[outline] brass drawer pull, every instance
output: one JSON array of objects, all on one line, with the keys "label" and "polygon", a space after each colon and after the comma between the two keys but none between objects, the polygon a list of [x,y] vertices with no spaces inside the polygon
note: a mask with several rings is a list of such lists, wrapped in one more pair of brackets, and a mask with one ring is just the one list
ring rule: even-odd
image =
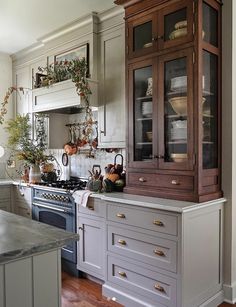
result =
[{"label": "brass drawer pull", "polygon": [[172,180],[171,183],[173,185],[180,185],[180,181],[178,180]]},{"label": "brass drawer pull", "polygon": [[143,177],[141,177],[137,180],[139,180],[139,182],[146,182],[147,180]]},{"label": "brass drawer pull", "polygon": [[164,257],[165,255],[165,253],[163,251],[156,249],[153,251],[156,255]]},{"label": "brass drawer pull", "polygon": [[94,211],[94,207],[92,207],[88,206],[87,208],[92,211]]},{"label": "brass drawer pull", "polygon": [[122,277],[126,278],[127,276],[125,272],[119,271],[118,274]]},{"label": "brass drawer pull", "polygon": [[121,213],[117,213],[116,216],[119,218],[125,218],[125,214]]},{"label": "brass drawer pull", "polygon": [[119,238],[118,243],[122,245],[126,245],[126,241],[121,239],[120,240]]},{"label": "brass drawer pull", "polygon": [[164,288],[158,284],[155,284],[154,287],[155,289],[161,292],[165,292]]},{"label": "brass drawer pull", "polygon": [[164,226],[164,223],[158,220],[154,220],[153,223],[155,225],[162,227]]}]

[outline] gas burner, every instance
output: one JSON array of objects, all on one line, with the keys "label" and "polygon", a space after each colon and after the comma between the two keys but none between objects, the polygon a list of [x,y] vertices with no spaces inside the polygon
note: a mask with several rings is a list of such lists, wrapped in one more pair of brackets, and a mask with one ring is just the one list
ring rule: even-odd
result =
[{"label": "gas burner", "polygon": [[46,182],[40,182],[39,185],[49,187],[60,189],[71,190],[81,190],[85,189],[87,182],[86,180],[82,180],[79,178],[77,178],[73,177],[72,179],[68,180],[61,180],[53,182],[48,183]]}]

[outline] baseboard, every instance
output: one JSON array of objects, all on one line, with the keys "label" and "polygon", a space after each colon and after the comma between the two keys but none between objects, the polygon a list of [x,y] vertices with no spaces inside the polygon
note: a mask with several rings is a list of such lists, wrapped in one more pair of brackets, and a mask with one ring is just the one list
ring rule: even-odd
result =
[{"label": "baseboard", "polygon": [[204,303],[199,306],[200,307],[214,307],[220,305],[224,300],[224,292],[222,289],[221,291],[217,293],[217,294],[213,296],[208,300],[204,302]]},{"label": "baseboard", "polygon": [[231,304],[235,304],[236,302],[236,282],[231,285],[225,284],[223,285],[224,295],[224,301]]}]

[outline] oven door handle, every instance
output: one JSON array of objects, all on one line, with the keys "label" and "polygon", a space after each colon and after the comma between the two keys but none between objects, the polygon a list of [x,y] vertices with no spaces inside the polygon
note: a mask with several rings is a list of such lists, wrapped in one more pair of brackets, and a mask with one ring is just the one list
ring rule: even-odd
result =
[{"label": "oven door handle", "polygon": [[52,210],[66,213],[70,213],[70,211],[67,211],[69,210],[59,208],[51,207],[50,206],[37,203],[33,202],[33,205],[36,206],[49,209]]}]

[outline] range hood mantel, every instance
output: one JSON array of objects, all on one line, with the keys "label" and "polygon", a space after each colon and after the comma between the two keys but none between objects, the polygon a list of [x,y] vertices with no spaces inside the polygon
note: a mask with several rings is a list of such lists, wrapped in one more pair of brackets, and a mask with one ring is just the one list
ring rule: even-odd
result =
[{"label": "range hood mantel", "polygon": [[[75,85],[71,80],[67,80],[62,82],[56,83],[48,87],[39,88],[33,90],[32,105],[32,112],[42,112],[59,113],[68,114],[79,113],[83,106],[81,101],[81,97],[77,94],[76,90]],[[92,93],[90,97],[90,107],[98,107],[98,91],[97,87],[98,87],[97,81],[89,80],[89,83]]]}]

